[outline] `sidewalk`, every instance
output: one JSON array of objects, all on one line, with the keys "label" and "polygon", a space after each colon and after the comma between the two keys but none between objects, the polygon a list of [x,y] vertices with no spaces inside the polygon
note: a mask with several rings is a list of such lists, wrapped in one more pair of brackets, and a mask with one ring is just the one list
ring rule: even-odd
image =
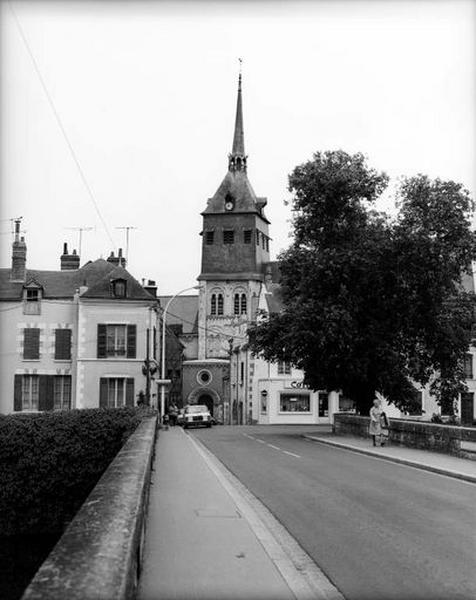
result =
[{"label": "sidewalk", "polygon": [[302,436],[307,439],[364,454],[393,462],[410,466],[471,482],[476,483],[476,461],[430,451],[401,446],[391,445],[373,447],[370,439],[330,434],[319,433],[313,434],[306,434]]},{"label": "sidewalk", "polygon": [[146,534],[143,568],[139,584],[138,596],[139,600],[171,600],[258,599],[293,600],[295,596],[258,539],[249,522],[208,464],[193,439],[177,426],[159,434]]}]

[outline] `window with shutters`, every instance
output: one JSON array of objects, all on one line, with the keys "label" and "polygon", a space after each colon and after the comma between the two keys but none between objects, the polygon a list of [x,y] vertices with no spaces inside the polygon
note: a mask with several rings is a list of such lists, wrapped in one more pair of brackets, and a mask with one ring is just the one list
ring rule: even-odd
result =
[{"label": "window with shutters", "polygon": [[278,360],[277,366],[278,374],[281,375],[285,374],[287,375],[291,374],[291,364],[287,362],[279,361]]},{"label": "window with shutters", "polygon": [[247,314],[247,297],[245,293],[242,293],[241,295],[240,308],[240,313],[243,314]]},{"label": "window with shutters", "polygon": [[205,241],[207,245],[213,245],[214,243],[214,231],[206,231],[205,234]]},{"label": "window with shutters", "polygon": [[53,397],[54,399],[54,410],[69,410],[71,407],[71,376],[55,376],[54,379]]},{"label": "window with shutters", "polygon": [[217,314],[219,315],[223,315],[224,313],[224,301],[223,294],[219,293],[221,294],[217,294]]},{"label": "window with shutters", "polygon": [[134,406],[134,379],[120,377],[112,378],[100,378],[100,395],[99,404],[101,408],[119,408],[125,406]]},{"label": "window with shutters", "polygon": [[136,325],[110,324],[98,324],[98,335],[97,358],[136,358]]},{"label": "window with shutters", "polygon": [[224,230],[223,233],[223,243],[226,244],[233,244],[234,242],[234,230]]},{"label": "window with shutters", "polygon": [[247,244],[251,244],[252,238],[252,230],[244,230],[244,243]]},{"label": "window with shutters", "polygon": [[40,358],[40,328],[24,328],[23,360],[36,360]]},{"label": "window with shutters", "polygon": [[55,329],[55,360],[71,360],[71,329]]},{"label": "window with shutters", "polygon": [[22,375],[21,402],[21,410],[38,410],[39,406],[39,375]]},{"label": "window with shutters", "polygon": [[260,231],[258,230],[256,230],[256,245],[259,246],[260,242]]},{"label": "window with shutters", "polygon": [[25,289],[24,291],[23,314],[30,315],[37,315],[41,314],[41,289],[35,288]]}]

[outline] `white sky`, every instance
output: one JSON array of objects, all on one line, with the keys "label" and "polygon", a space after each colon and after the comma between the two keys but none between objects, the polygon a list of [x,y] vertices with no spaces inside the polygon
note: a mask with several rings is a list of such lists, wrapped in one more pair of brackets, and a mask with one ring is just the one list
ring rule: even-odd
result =
[{"label": "white sky", "polygon": [[[387,171],[392,178],[420,172],[461,182],[475,194],[475,45],[476,3],[463,0],[392,1],[224,2],[26,2],[11,2],[57,111],[117,247],[125,247],[124,232],[114,228],[127,225],[139,228],[131,232],[129,271],[137,277],[157,279],[160,293],[172,293],[194,284],[200,268],[201,212],[225,175],[232,138],[239,56],[244,58],[243,77],[245,140],[249,161],[249,177],[257,195],[267,196],[274,254],[289,244],[289,207],[285,206],[287,178],[293,167],[311,158],[313,151],[339,149],[364,152],[373,166]],[[24,216],[29,268],[58,269],[63,240],[77,248],[77,233],[65,227],[96,226],[96,231],[83,234],[82,262],[109,254],[112,245],[93,207],[31,61],[6,0],[1,3],[1,267],[10,265],[10,218]],[[387,200],[379,207],[392,208]]]}]

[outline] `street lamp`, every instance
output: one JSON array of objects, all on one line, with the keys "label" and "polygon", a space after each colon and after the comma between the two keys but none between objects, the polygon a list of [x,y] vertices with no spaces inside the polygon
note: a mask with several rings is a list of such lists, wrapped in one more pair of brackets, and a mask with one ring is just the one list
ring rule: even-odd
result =
[{"label": "street lamp", "polygon": [[[178,296],[187,291],[194,289],[199,289],[201,286],[194,286],[183,289],[170,298],[167,303],[163,311],[162,316],[162,329],[161,352],[161,380],[165,382],[165,353],[166,331],[166,322],[167,312],[171,304]],[[164,415],[165,403],[165,385],[163,382],[161,385],[160,414],[162,419]]]}]

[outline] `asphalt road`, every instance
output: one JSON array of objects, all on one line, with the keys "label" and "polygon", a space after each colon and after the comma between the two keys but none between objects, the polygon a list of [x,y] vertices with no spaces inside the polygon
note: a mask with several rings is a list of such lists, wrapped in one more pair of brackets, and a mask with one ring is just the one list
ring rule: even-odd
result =
[{"label": "asphalt road", "polygon": [[191,430],[191,434],[196,436],[264,503],[295,538],[348,600],[466,600],[476,598],[476,485],[428,472],[304,440],[301,436],[303,431],[317,431],[316,427],[218,427],[207,430]]}]

